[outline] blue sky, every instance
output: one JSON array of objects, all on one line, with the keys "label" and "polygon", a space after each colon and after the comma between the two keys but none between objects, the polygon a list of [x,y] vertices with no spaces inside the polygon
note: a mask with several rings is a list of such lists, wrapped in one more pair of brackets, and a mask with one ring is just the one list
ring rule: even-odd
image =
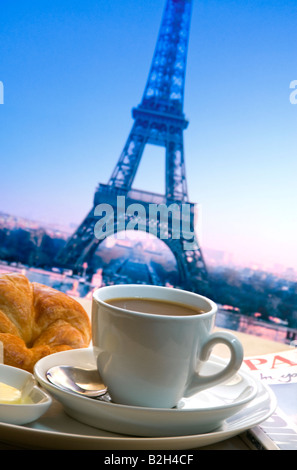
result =
[{"label": "blue sky", "polygon": [[[149,70],[164,6],[164,0],[25,0],[2,0],[0,23],[0,80],[4,85],[4,104],[0,106],[0,211],[44,221],[67,224],[80,222],[91,207],[96,186],[107,181],[119,157],[132,125],[131,109],[140,103]],[[255,262],[267,266],[279,264],[297,269],[296,177],[297,173],[296,142],[297,106],[290,103],[290,82],[297,79],[296,55],[297,33],[296,23],[297,5],[295,0],[194,0],[187,67],[184,110],[190,124],[184,134],[187,178],[190,200],[199,203],[202,213],[202,246],[229,252],[245,263]],[[146,148],[134,187],[159,192],[164,190],[164,149]]]}]

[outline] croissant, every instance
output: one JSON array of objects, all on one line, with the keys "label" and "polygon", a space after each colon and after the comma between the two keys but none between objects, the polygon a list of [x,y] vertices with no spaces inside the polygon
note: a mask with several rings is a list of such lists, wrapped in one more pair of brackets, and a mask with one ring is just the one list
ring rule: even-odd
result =
[{"label": "croissant", "polygon": [[2,341],[3,347],[4,364],[16,367],[32,372],[35,364],[39,359],[50,354],[65,350],[87,347],[91,339],[91,322],[83,307],[75,300],[63,293],[47,286],[34,282],[30,282],[27,277],[19,273],[0,274],[0,347]]}]

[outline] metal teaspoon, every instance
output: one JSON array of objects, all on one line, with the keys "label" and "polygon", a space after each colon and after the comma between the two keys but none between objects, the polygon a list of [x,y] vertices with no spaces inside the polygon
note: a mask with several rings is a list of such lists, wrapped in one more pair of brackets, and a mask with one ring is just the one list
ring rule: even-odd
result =
[{"label": "metal teaspoon", "polygon": [[95,398],[106,394],[107,388],[102,382],[102,380],[97,370],[92,370],[84,369],[74,366],[61,365],[52,367],[47,371],[46,376],[51,383],[62,389],[78,393],[83,396]]}]

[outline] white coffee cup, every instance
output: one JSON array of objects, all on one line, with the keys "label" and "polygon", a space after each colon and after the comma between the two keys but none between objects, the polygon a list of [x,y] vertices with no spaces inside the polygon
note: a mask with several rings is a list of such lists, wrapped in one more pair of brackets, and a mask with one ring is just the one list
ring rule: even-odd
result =
[{"label": "white coffee cup", "polygon": [[[212,332],[214,326],[217,307],[214,302],[200,295],[178,289],[146,285],[116,285],[99,288],[93,293],[92,316],[92,340],[98,369],[113,401],[120,404],[158,408],[173,408],[181,398],[223,382],[235,374],[242,364],[243,350],[241,343],[235,336],[227,332]],[[173,316],[136,312],[117,307],[107,303],[111,299],[133,297],[150,298],[185,304],[202,309],[205,313],[186,316]],[[213,346],[219,343],[226,344],[230,351],[230,360],[221,370],[212,375],[199,375],[202,363],[208,360]]]}]

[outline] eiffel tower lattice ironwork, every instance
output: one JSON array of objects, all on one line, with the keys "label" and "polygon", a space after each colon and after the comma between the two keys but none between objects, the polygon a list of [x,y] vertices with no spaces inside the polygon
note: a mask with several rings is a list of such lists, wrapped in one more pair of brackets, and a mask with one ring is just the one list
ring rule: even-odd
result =
[{"label": "eiffel tower lattice ironwork", "polygon": [[[183,112],[185,74],[192,5],[192,0],[167,0],[148,79],[140,105],[132,110],[134,124],[119,159],[107,184],[99,184],[95,193],[93,207],[76,231],[69,239],[57,259],[60,265],[71,268],[77,272],[81,272],[83,263],[90,262],[101,240],[94,235],[95,226],[98,219],[95,214],[96,205],[109,204],[114,208],[113,230],[114,234],[138,216],[134,214],[118,215],[118,197],[124,195],[126,206],[137,203],[146,208],[151,204],[178,204],[181,208],[187,205],[190,210],[188,215],[190,231],[193,236],[191,249],[185,249],[186,234],[180,233],[179,239],[173,236],[169,216],[167,229],[168,237],[164,241],[176,258],[180,279],[179,286],[189,290],[204,292],[207,287],[207,271],[194,229],[195,213],[195,204],[189,202],[187,189],[184,157],[183,132],[188,124]],[[133,189],[132,186],[146,143],[164,147],[166,160],[165,191],[164,195]],[[142,227],[148,232],[150,222],[147,217],[142,222]],[[157,225],[157,232],[159,237],[162,223],[159,219]]]}]

